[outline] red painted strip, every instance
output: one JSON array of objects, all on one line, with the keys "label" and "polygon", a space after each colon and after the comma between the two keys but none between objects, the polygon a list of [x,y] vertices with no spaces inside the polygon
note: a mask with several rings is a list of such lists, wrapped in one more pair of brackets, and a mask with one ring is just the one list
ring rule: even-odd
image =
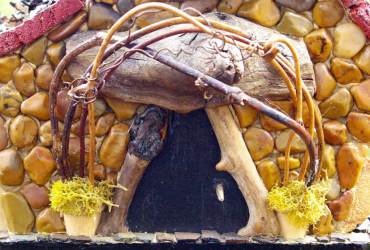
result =
[{"label": "red painted strip", "polygon": [[353,22],[359,26],[363,31],[369,40],[370,38],[370,3],[366,0],[342,0],[343,6],[346,8],[349,15]]},{"label": "red painted strip", "polygon": [[59,24],[65,21],[79,11],[84,7],[84,0],[58,0],[57,2],[31,18],[25,21],[21,24],[13,28],[0,33],[0,56],[5,55],[14,51],[20,47],[31,43],[40,37],[48,32]]}]

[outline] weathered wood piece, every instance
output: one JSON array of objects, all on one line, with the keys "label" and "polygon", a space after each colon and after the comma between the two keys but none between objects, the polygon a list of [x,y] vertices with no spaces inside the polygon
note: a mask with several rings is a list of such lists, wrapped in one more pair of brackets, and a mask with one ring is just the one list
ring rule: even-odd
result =
[{"label": "weathered wood piece", "polygon": [[97,234],[108,235],[115,233],[128,231],[125,224],[128,211],[138,185],[146,168],[147,168],[151,160],[161,151],[163,143],[163,132],[166,125],[166,111],[157,107],[149,107],[141,114],[136,117],[130,131],[130,140],[127,153],[122,167],[119,173],[118,184],[126,188],[128,190],[116,189],[113,196],[113,203],[119,205],[119,207],[113,207],[110,212],[106,211],[103,212],[100,224],[97,230]]},{"label": "weathered wood piece", "polygon": [[[239,87],[248,94],[263,99],[267,98],[274,99],[286,99],[290,95],[280,75],[275,71],[271,65],[258,55],[246,55],[243,51],[243,56],[249,56],[246,60],[242,61],[242,52],[233,45],[226,45],[220,54],[216,53],[210,41],[217,42],[218,46],[222,46],[222,40],[211,39],[207,34],[187,34],[167,38],[150,47],[166,55],[174,57],[179,61],[186,64],[226,83]],[[188,112],[199,108],[216,106],[228,103],[227,97],[213,90],[207,90],[208,94],[212,99],[204,100],[203,90],[194,85],[194,79],[176,71],[171,68],[139,54],[135,54],[131,59],[124,62],[106,83],[102,91],[103,95],[112,98],[116,98],[126,101],[158,105],[179,112]],[[266,41],[273,38],[282,37],[283,35],[243,19],[223,14],[211,17],[218,19],[248,31],[255,36],[256,41]],[[314,93],[314,76],[312,64],[303,41],[292,41],[299,54],[301,62],[302,77],[311,92]],[[68,69],[73,77],[80,77],[89,64],[94,60],[97,50],[91,49],[77,57]],[[94,32],[78,33],[67,42],[67,50],[69,51],[95,34]],[[138,42],[156,35],[164,30],[154,32],[146,37],[138,40]],[[117,37],[126,35],[126,33],[120,33]],[[118,51],[112,58],[120,54]]]},{"label": "weathered wood piece", "polygon": [[276,236],[279,232],[279,224],[274,212],[268,208],[267,201],[267,196],[268,192],[257,172],[255,165],[250,155],[242,137],[240,130],[234,119],[229,106],[222,106],[214,108],[206,108],[206,111],[215,133],[221,150],[221,161],[216,165],[216,169],[220,171],[226,171],[232,175],[239,187],[247,203],[249,211],[249,218],[247,226],[239,230],[238,234],[245,236],[256,235],[262,234],[267,235],[271,234]]}]

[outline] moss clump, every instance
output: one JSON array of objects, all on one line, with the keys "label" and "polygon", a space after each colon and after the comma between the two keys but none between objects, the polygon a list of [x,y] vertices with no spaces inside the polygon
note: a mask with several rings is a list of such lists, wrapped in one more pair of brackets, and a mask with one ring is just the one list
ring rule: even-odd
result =
[{"label": "moss clump", "polygon": [[326,214],[325,196],[329,189],[327,182],[323,182],[317,183],[309,187],[306,186],[304,182],[298,181],[291,181],[288,185],[280,187],[275,187],[268,193],[268,203],[270,208],[286,214],[292,223],[298,226],[305,226],[316,223],[322,216]]},{"label": "moss clump", "polygon": [[51,188],[50,195],[51,207],[58,212],[76,216],[92,216],[101,212],[103,203],[111,207],[115,205],[112,202],[112,188],[114,187],[105,182],[100,182],[93,186],[88,180],[79,177],[75,177],[71,180],[67,180],[65,181],[59,180],[54,183]]}]

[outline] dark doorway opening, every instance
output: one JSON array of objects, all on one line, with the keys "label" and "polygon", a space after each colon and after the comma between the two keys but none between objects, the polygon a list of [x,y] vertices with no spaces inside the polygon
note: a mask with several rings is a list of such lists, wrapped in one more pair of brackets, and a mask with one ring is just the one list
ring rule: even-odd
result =
[{"label": "dark doorway opening", "polygon": [[[204,110],[200,110],[187,114],[171,113],[168,132],[163,150],[153,161],[146,171],[138,187],[133,201],[129,210],[128,219],[129,228],[133,231],[158,232],[162,231],[171,232],[179,231],[196,232],[203,230],[215,230],[219,232],[235,232],[246,224],[248,216],[248,209],[235,181],[228,173],[215,171],[215,166],[220,159],[220,152],[217,140]],[[222,185],[224,192],[224,202],[219,201],[215,191],[218,184]]]}]

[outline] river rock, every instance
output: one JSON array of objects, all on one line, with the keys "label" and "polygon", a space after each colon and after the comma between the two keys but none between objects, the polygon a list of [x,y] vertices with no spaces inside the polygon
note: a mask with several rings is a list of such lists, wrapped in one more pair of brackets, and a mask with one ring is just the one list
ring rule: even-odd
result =
[{"label": "river rock", "polygon": [[352,107],[353,106],[353,102],[352,97],[350,93],[347,89],[343,88],[341,88],[331,96],[327,99],[319,104],[319,107],[321,112],[324,117],[332,119],[336,119],[340,117],[344,117],[348,114]]},{"label": "river rock", "polygon": [[347,120],[347,126],[349,130],[350,133],[355,137],[361,141],[366,143],[370,143],[370,115],[368,114],[360,113],[356,112],[352,112],[348,115]]},{"label": "river rock", "polygon": [[66,48],[64,42],[60,42],[58,43],[54,43],[48,46],[46,53],[50,62],[55,66],[57,65],[64,56],[66,51]]},{"label": "river rock", "polygon": [[354,83],[359,82],[362,80],[363,76],[361,70],[351,61],[346,59],[338,58],[333,58],[331,61],[331,71],[338,82],[342,84]]},{"label": "river rock", "polygon": [[[52,145],[51,127],[51,122],[49,121],[47,121],[40,126],[39,131],[39,138],[42,145],[48,147]],[[63,129],[60,123],[59,125],[59,129],[61,130]]]},{"label": "river rock", "polygon": [[271,135],[266,131],[262,129],[258,128],[249,128],[243,135],[245,142],[253,160],[260,160],[268,155],[272,153],[274,146],[274,141]]},{"label": "river rock", "polygon": [[345,125],[338,121],[332,120],[324,122],[323,127],[325,139],[326,142],[333,145],[340,145],[344,144],[347,140],[347,129]]},{"label": "river rock", "polygon": [[353,59],[354,61],[359,68],[367,74],[370,75],[370,45],[366,45]]},{"label": "river rock", "polygon": [[[188,9],[186,8],[191,8],[195,9],[201,13],[204,13],[209,12],[216,8],[218,3],[218,0],[210,0],[206,1],[200,0],[187,0],[182,3],[181,8],[183,10]],[[190,10],[186,10],[189,14],[197,16],[198,14]]]},{"label": "river rock", "polygon": [[108,4],[100,3],[96,3],[91,6],[89,11],[88,20],[88,25],[89,29],[96,30],[102,30],[109,29],[120,17],[120,15],[112,9],[112,7]]},{"label": "river rock", "polygon": [[21,62],[20,57],[17,55],[12,55],[10,56],[1,57],[0,60],[0,82],[2,83],[6,83],[12,80],[13,72],[14,70],[20,66]]},{"label": "river rock", "polygon": [[364,46],[366,42],[366,37],[360,28],[356,25],[351,22],[342,24],[336,26],[334,33],[334,55],[338,57],[347,58],[351,58],[357,54]]},{"label": "river rock", "polygon": [[13,76],[14,84],[17,90],[22,94],[28,97],[32,95],[36,92],[36,90],[34,82],[34,70],[33,66],[29,63],[23,63],[18,69],[14,71]]},{"label": "river rock", "polygon": [[[68,157],[70,164],[71,167],[75,169],[78,169],[80,165],[80,138],[78,137],[72,137],[71,139],[70,137],[69,146]],[[85,164],[87,164],[88,155],[89,139],[90,138],[85,138]]]},{"label": "river rock", "polygon": [[[267,130],[268,131],[277,131],[286,128],[286,126],[280,123],[265,115],[261,114],[260,117],[260,122],[263,128]],[[273,101],[271,102],[273,106],[273,107],[284,113],[288,115],[288,116],[293,115],[293,106],[292,102],[288,101]]]},{"label": "river rock", "polygon": [[365,163],[365,160],[359,148],[353,143],[347,143],[342,145],[339,150],[336,157],[336,161],[339,180],[340,184],[342,188],[350,189],[354,187],[358,180],[360,176],[363,167]]},{"label": "river rock", "polygon": [[85,21],[87,17],[87,13],[83,11],[81,11],[81,12],[74,16],[72,19],[56,28],[48,34],[48,39],[55,43],[57,43],[65,39],[77,31],[80,27]]},{"label": "river rock", "polygon": [[113,111],[115,113],[116,117],[119,121],[128,120],[132,119],[133,117],[136,113],[137,108],[141,105],[140,104],[127,102],[124,102],[120,100],[111,98],[105,98],[106,101],[109,106]]},{"label": "river rock", "polygon": [[248,105],[240,106],[242,105],[233,105],[233,107],[239,122],[240,128],[244,128],[248,127],[254,123],[257,119],[257,112],[255,109]]},{"label": "river rock", "polygon": [[272,161],[268,160],[265,160],[257,164],[257,168],[258,172],[262,179],[268,191],[269,191],[275,186],[279,185],[280,181],[280,171],[276,164]]},{"label": "river rock", "polygon": [[54,171],[56,169],[56,165],[53,157],[49,149],[41,146],[35,146],[31,151],[24,159],[24,167],[26,170],[32,181],[39,185],[45,185],[49,180],[51,175]]},{"label": "river rock", "polygon": [[[294,133],[292,130],[288,129],[286,130],[285,130],[276,136],[275,143],[277,150],[279,150],[281,152],[285,152],[285,148],[286,150],[288,140],[292,132],[293,133]],[[306,150],[306,146],[302,139],[299,136],[295,135],[291,145],[291,152],[294,153],[304,152]]]},{"label": "river rock", "polygon": [[8,140],[7,129],[5,126],[5,122],[3,118],[0,115],[0,151],[6,148],[8,144]]},{"label": "river rock", "polygon": [[23,162],[21,157],[17,151],[11,148],[10,149],[6,149],[2,151],[0,151],[0,182],[2,185],[17,186],[22,184],[24,179],[24,171]]},{"label": "river rock", "polygon": [[21,103],[23,99],[21,95],[16,89],[12,83],[7,84],[0,87],[0,112],[5,115],[8,116],[14,117],[19,113],[20,109]]},{"label": "river rock", "polygon": [[116,5],[118,10],[121,15],[125,14],[128,11],[134,7],[134,2],[131,0],[118,0],[117,5]]},{"label": "river rock", "polygon": [[106,135],[112,126],[114,122],[115,116],[113,113],[108,113],[99,118],[96,124],[96,136],[100,137]]},{"label": "river rock", "polygon": [[128,134],[129,127],[125,124],[120,123],[113,126],[110,131],[108,135],[104,140],[100,149],[99,153],[99,157],[102,163],[106,167],[111,168],[115,170],[119,170],[119,169],[123,163],[126,154],[129,137],[129,132]]},{"label": "river rock", "polygon": [[27,201],[31,208],[36,209],[40,209],[45,207],[48,206],[49,202],[49,192],[47,188],[43,186],[40,186],[34,183],[30,183],[22,187],[21,191],[20,191]]},{"label": "river rock", "polygon": [[[289,162],[289,169],[291,170],[296,169],[300,167],[300,160],[296,158],[291,157],[290,156],[288,160]],[[283,170],[286,164],[285,156],[279,156],[278,158],[277,156],[277,161],[279,168]]]},{"label": "river rock", "polygon": [[24,147],[33,145],[35,143],[37,139],[38,127],[37,123],[32,119],[30,117],[22,115],[19,115],[11,121],[9,129],[9,134],[12,144],[18,148],[24,148]]},{"label": "river rock", "polygon": [[2,206],[4,214],[8,228],[8,231],[15,234],[25,234],[31,232],[34,224],[34,215],[32,211],[26,201],[21,194],[12,192],[7,192],[0,195],[0,203]]},{"label": "river rock", "polygon": [[331,178],[335,176],[337,172],[336,169],[335,155],[335,151],[334,147],[330,146],[331,145],[326,145],[325,148],[325,152],[323,156],[322,163],[322,167],[326,172],[328,177]]},{"label": "river rock", "polygon": [[51,65],[49,64],[42,64],[44,65],[40,65],[36,70],[36,77],[35,82],[37,86],[45,90],[49,90],[49,86],[53,76],[53,69]]},{"label": "river rock", "polygon": [[317,29],[319,30],[314,30],[314,31],[305,36],[304,40],[311,58],[313,62],[324,62],[330,57],[333,45],[332,40],[328,32],[324,29]]},{"label": "river rock", "polygon": [[268,27],[270,27],[274,25],[279,21],[280,17],[280,12],[274,1],[270,0],[253,0],[249,1],[244,1],[242,5],[240,7],[237,13],[237,15],[251,20],[261,25]]},{"label": "river rock", "polygon": [[344,14],[344,12],[343,8],[338,1],[339,0],[319,0],[315,5],[312,12],[314,21],[318,26],[323,27],[332,27],[336,25],[342,18]]},{"label": "river rock", "polygon": [[341,221],[345,220],[348,216],[350,212],[351,206],[352,208],[353,198],[354,200],[353,194],[351,190],[348,190],[341,195],[339,199],[332,201],[328,202],[328,206],[332,213],[335,220],[337,221]]},{"label": "river rock", "polygon": [[45,52],[47,44],[48,41],[47,41],[46,37],[41,37],[41,38],[37,40],[30,45],[26,47],[24,47],[21,53],[23,57],[24,58],[28,61],[32,63],[37,66],[43,63],[44,57]]},{"label": "river rock", "polygon": [[276,4],[277,3],[282,6],[292,9],[297,12],[301,12],[306,11],[311,9],[314,4],[315,4],[316,0],[276,0]]},{"label": "river rock", "polygon": [[49,207],[41,211],[38,215],[36,219],[36,229],[38,233],[58,233],[63,232],[65,231],[65,227],[62,219],[61,218],[59,213],[54,211],[53,209]]},{"label": "river rock", "polygon": [[314,69],[316,82],[316,94],[315,96],[316,100],[320,101],[324,100],[330,96],[334,91],[336,87],[336,81],[325,64],[323,63],[318,63],[314,65]]},{"label": "river rock", "polygon": [[218,6],[218,11],[230,14],[236,14],[239,8],[243,2],[243,0],[221,0]]},{"label": "river rock", "polygon": [[21,112],[24,114],[28,115],[33,116],[40,120],[49,120],[49,97],[48,93],[44,92],[39,92],[22,102],[21,108]]},{"label": "river rock", "polygon": [[310,20],[303,16],[289,11],[286,11],[283,16],[281,20],[277,26],[277,30],[282,33],[299,37],[302,37],[306,35],[313,29],[313,25]]},{"label": "river rock", "polygon": [[351,88],[351,90],[350,90],[354,98],[356,104],[359,109],[366,111],[370,111],[370,80],[366,80],[361,83]]},{"label": "river rock", "polygon": [[340,196],[340,192],[341,190],[339,182],[337,178],[330,178],[329,180],[328,178],[329,185],[329,189],[326,195],[326,199],[330,201],[335,200]]}]

